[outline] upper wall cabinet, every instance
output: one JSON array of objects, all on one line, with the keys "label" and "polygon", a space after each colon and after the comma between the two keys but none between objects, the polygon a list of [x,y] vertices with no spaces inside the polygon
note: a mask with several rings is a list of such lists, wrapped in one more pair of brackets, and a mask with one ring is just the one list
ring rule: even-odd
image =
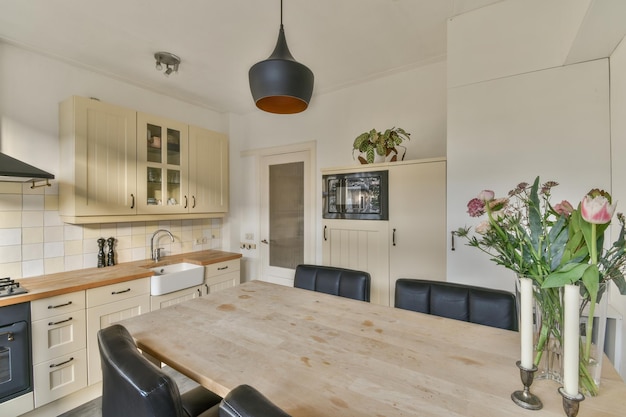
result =
[{"label": "upper wall cabinet", "polygon": [[137,192],[136,163],[137,136],[136,111],[81,97],[72,97],[60,104],[60,141],[61,157],[59,182],[60,190],[59,210],[64,220],[84,216],[135,215],[137,206],[136,201]]},{"label": "upper wall cabinet", "polygon": [[187,213],[189,207],[188,184],[188,161],[189,149],[188,126],[179,122],[138,112],[137,118],[138,132],[138,185],[138,213]]},{"label": "upper wall cabinet", "polygon": [[229,206],[229,167],[228,162],[229,158],[228,137],[223,134],[193,126],[189,126],[189,178],[190,212],[228,212]]},{"label": "upper wall cabinet", "polygon": [[71,97],[60,105],[61,168],[60,183],[60,213],[63,221],[69,223],[95,223],[115,221],[137,221],[194,218],[222,217],[228,210],[228,139],[225,135],[162,117],[146,114],[81,97]]}]

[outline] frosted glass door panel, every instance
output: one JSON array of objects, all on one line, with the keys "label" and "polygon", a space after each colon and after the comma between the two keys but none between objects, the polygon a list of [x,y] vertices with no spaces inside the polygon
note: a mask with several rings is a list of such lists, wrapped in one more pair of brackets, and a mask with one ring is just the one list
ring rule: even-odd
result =
[{"label": "frosted glass door panel", "polygon": [[303,187],[304,175],[304,162],[296,162],[269,166],[270,193],[269,208],[270,246],[270,266],[294,269],[298,264],[303,263],[304,255],[304,191]]}]

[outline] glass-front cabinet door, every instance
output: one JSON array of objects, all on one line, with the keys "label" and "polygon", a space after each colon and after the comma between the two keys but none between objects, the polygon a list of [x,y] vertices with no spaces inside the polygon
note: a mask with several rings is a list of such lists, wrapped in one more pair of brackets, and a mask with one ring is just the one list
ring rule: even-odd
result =
[{"label": "glass-front cabinet door", "polygon": [[189,207],[188,188],[188,126],[179,122],[168,119],[142,113],[138,113],[138,212],[143,213],[176,213],[187,212]]}]

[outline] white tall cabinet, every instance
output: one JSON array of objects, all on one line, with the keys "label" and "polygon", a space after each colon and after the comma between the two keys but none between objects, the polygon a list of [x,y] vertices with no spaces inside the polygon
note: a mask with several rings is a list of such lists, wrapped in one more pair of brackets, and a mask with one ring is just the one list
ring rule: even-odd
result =
[{"label": "white tall cabinet", "polygon": [[331,174],[380,170],[389,170],[389,221],[323,219],[323,264],[367,271],[372,275],[371,302],[383,305],[394,305],[395,281],[400,278],[419,278],[435,280],[445,280],[446,274],[445,248],[446,244],[446,160],[441,158],[326,169],[322,170],[322,174]]}]

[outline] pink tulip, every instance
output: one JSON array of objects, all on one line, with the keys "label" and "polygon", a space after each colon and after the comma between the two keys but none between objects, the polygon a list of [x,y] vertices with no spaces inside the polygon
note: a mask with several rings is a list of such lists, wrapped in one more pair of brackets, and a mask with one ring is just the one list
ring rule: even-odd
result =
[{"label": "pink tulip", "polygon": [[605,224],[610,222],[616,207],[616,204],[611,204],[611,198],[610,194],[602,190],[594,189],[584,196],[581,202],[581,214],[584,220],[592,224]]}]

